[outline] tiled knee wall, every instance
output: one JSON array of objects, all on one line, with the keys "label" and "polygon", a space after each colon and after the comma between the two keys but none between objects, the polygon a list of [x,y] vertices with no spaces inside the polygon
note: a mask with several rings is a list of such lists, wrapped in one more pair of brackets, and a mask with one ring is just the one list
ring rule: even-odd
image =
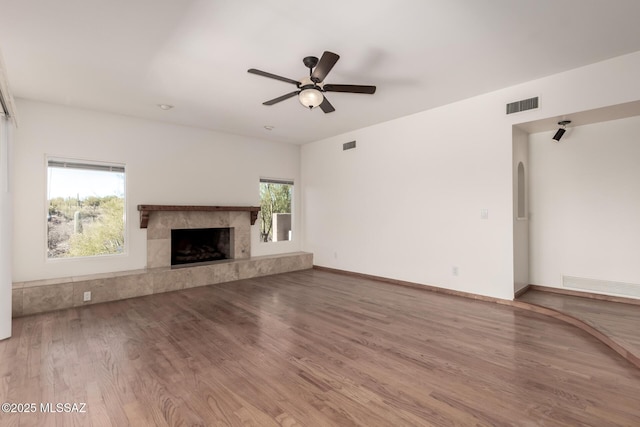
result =
[{"label": "tiled knee wall", "polygon": [[[213,264],[175,269],[161,268],[61,279],[13,283],[13,317],[130,298],[183,289],[300,270],[313,268],[313,257],[311,253],[298,252],[287,254],[257,257]],[[91,291],[91,301],[83,302],[83,296],[86,291]]]}]

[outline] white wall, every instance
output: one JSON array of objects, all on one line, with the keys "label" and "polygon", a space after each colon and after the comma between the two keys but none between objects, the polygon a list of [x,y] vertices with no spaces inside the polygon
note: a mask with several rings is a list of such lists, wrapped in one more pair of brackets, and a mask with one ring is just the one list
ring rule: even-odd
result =
[{"label": "white wall", "polygon": [[[314,263],[324,266],[405,280],[502,298],[512,298],[514,289],[513,160],[513,124],[640,99],[640,86],[636,83],[640,70],[640,52],[633,54],[523,84],[303,146],[301,154],[304,230],[303,248],[314,253]],[[540,109],[506,116],[505,103],[540,96]],[[357,149],[345,152],[341,150],[342,142],[357,140]],[[480,219],[480,209],[488,209],[489,219]],[[452,266],[458,266],[459,276],[452,275]]]},{"label": "white wall", "polygon": [[[19,99],[16,104],[20,115],[20,126],[15,135],[14,267],[13,282],[73,276],[144,268],[146,263],[146,230],[139,228],[138,204],[259,205],[259,177],[293,179],[297,184],[299,177],[299,146],[275,143],[199,129]],[[126,163],[127,207],[127,255],[46,261],[46,155],[67,158]],[[260,243],[258,236],[258,222],[252,229],[252,256],[296,251],[301,248],[295,232],[300,229],[298,212],[294,204],[294,242]]]},{"label": "white wall", "polygon": [[[385,123],[342,136],[303,146],[302,152],[305,228],[305,249],[314,253],[314,264],[476,293],[508,296],[495,286],[508,281],[512,284],[509,290],[513,295],[512,229],[503,227],[505,223],[512,224],[511,190],[512,186],[511,128],[494,126],[493,108],[482,108],[478,98]],[[357,149],[342,152],[342,142],[357,140]],[[483,220],[480,215],[482,209],[488,209],[489,219]],[[501,102],[494,98],[494,107],[503,111]],[[458,267],[458,277],[451,274],[454,266]]]},{"label": "white wall", "polygon": [[531,249],[530,262],[532,283],[560,287],[562,275],[640,284],[640,117],[624,119],[570,128],[558,144],[551,141],[552,131],[529,135],[531,191]]},{"label": "white wall", "polygon": [[11,157],[12,151],[10,122],[5,118],[0,115],[0,340],[11,336],[12,296],[12,276],[11,272],[12,246],[11,220],[12,216],[12,194],[10,184]]}]

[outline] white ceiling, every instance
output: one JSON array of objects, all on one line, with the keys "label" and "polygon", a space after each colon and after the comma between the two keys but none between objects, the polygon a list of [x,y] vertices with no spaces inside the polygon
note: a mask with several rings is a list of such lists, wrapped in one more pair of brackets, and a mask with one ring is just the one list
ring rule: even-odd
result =
[{"label": "white ceiling", "polygon": [[[0,45],[14,96],[200,127],[264,139],[294,143],[309,142],[598,61],[640,50],[640,0],[364,0],[308,2],[299,0],[0,0]],[[297,80],[308,73],[301,58],[311,55],[320,57],[325,49],[342,56],[325,81],[336,84],[373,84],[379,87],[375,95],[331,93],[327,96],[337,111],[325,115],[320,109],[306,110],[294,98],[266,107],[262,102],[295,90],[294,85],[246,73],[251,67]],[[156,105],[162,103],[176,105],[173,110],[161,111]],[[271,131],[264,130],[265,125],[276,127]]]}]

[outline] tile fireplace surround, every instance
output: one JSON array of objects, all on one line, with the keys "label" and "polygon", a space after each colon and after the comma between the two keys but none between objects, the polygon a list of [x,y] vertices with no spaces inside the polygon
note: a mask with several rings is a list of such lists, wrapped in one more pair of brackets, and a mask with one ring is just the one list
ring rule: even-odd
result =
[{"label": "tile fireplace surround", "polygon": [[[180,211],[176,205],[167,210],[161,209],[141,212],[141,227],[147,226],[147,268],[140,270],[25,282],[13,283],[13,317],[165,292],[312,268],[313,254],[301,252],[255,257],[251,257],[251,225],[255,220],[255,209],[224,207],[201,207],[189,206]],[[170,254],[171,250],[170,236],[172,228],[211,228],[226,227],[232,228],[235,242],[233,246],[234,259],[221,261],[203,265],[183,266],[171,268]],[[91,290],[92,301],[83,302],[83,293]]]}]

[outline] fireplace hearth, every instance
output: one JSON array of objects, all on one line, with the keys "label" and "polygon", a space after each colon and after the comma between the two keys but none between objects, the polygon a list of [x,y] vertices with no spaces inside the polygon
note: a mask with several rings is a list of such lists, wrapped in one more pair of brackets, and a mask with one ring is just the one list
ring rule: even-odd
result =
[{"label": "fireplace hearth", "polygon": [[205,228],[195,229],[171,229],[171,265],[174,266],[187,264],[202,263],[225,260],[233,258],[231,247],[232,241],[232,228]]}]

